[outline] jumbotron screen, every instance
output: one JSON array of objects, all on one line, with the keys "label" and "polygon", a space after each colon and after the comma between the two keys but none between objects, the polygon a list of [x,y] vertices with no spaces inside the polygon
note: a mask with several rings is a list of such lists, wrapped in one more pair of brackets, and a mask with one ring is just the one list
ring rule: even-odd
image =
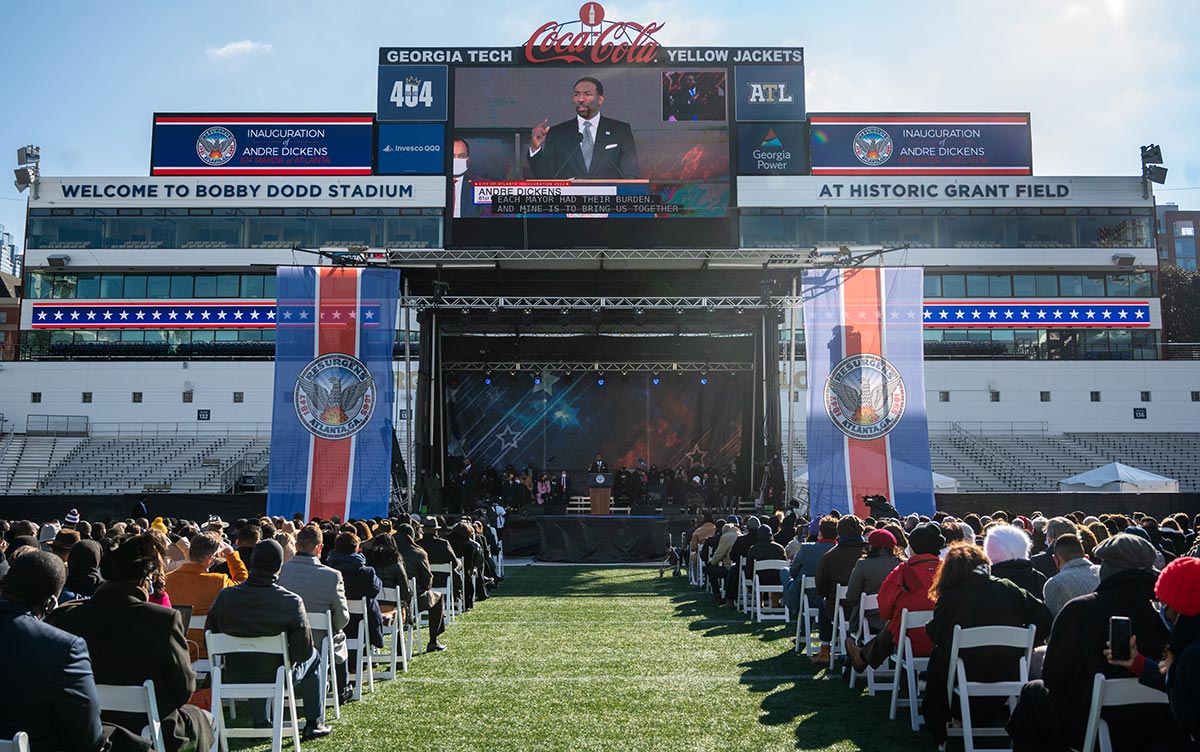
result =
[{"label": "jumbotron screen", "polygon": [[745,174],[797,174],[804,164],[803,50],[798,49],[664,48],[646,37],[653,24],[597,24],[590,33],[578,23],[544,24],[522,48],[380,49],[377,171],[383,174],[431,174],[435,166],[447,177],[446,248],[586,248],[735,247],[737,243],[736,175]]}]

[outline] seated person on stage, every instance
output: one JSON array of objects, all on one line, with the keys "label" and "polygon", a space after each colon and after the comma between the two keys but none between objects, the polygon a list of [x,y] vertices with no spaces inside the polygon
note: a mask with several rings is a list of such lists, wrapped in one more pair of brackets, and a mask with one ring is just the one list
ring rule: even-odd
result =
[{"label": "seated person on stage", "polygon": [[[50,616],[55,625],[84,639],[88,645],[95,681],[100,684],[135,686],[152,679],[167,751],[211,749],[215,738],[213,719],[208,712],[188,703],[197,685],[186,642],[186,626],[179,611],[147,602],[154,573],[165,566],[158,548],[147,533],[125,541],[105,557],[102,566],[104,581],[91,599],[65,604]],[[144,714],[110,713],[105,717],[137,735],[147,723]]]},{"label": "seated person on stage", "polygon": [[[318,656],[314,650],[303,600],[297,595],[279,586],[277,582],[283,559],[283,548],[274,540],[260,541],[252,550],[248,580],[238,586],[222,590],[209,609],[205,627],[207,631],[244,637],[261,637],[285,634],[296,692],[303,701],[306,725],[303,734],[305,740],[328,736],[333,730],[321,722],[324,711],[324,699],[320,693]],[[226,676],[232,682],[273,682],[279,663],[278,657],[266,655],[228,655],[226,659]],[[258,726],[267,724],[265,704],[250,703],[252,721]]]}]

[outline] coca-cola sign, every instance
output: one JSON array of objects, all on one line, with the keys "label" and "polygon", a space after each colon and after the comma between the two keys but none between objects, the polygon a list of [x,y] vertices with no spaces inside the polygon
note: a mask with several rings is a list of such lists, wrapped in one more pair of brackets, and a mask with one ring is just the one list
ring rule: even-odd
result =
[{"label": "coca-cola sign", "polygon": [[598,2],[587,2],[580,8],[579,21],[562,22],[550,21],[540,26],[523,45],[526,60],[533,63],[621,64],[647,64],[655,62],[659,44],[652,36],[666,25],[659,22],[640,23],[629,21],[606,21],[603,7]]}]

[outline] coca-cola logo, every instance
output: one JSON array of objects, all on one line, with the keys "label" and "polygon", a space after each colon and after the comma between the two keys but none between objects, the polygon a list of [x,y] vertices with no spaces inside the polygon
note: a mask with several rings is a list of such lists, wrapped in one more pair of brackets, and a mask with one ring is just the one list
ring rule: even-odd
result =
[{"label": "coca-cola logo", "polygon": [[652,36],[666,25],[658,22],[646,23],[605,21],[604,8],[595,2],[587,2],[581,7],[579,22],[547,22],[537,29],[524,44],[525,56],[530,63],[560,62],[586,64],[613,64],[617,63],[646,64],[654,62],[659,45]]}]

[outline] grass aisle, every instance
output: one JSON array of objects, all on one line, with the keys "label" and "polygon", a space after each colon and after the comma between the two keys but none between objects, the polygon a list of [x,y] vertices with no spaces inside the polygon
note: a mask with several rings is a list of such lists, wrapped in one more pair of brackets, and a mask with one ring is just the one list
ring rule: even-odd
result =
[{"label": "grass aisle", "polygon": [[452,626],[443,639],[451,647],[446,653],[416,656],[409,673],[392,682],[376,682],[376,692],[347,707],[331,738],[305,745],[305,750],[487,750],[525,752],[736,750],[934,750],[928,733],[912,734],[905,720],[889,722],[887,692],[872,698],[849,689],[841,679],[814,679],[808,659],[791,653],[792,627],[752,625],[737,613],[711,605],[711,598],[688,586],[685,578],[657,577],[657,570],[634,568],[512,567],[502,589]]}]

